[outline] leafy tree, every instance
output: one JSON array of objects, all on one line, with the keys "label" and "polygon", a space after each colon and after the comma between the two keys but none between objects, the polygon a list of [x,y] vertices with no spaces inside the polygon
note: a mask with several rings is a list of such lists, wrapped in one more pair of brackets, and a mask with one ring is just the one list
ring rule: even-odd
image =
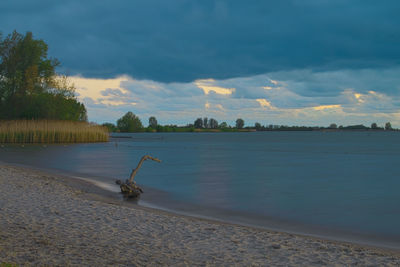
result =
[{"label": "leafy tree", "polygon": [[219,126],[219,128],[223,128],[221,129],[225,128],[228,128],[228,126],[226,122],[222,122]]},{"label": "leafy tree", "polygon": [[203,119],[203,128],[209,128],[208,119],[209,118],[205,117]]},{"label": "leafy tree", "polygon": [[199,118],[195,120],[194,125],[195,128],[203,128],[203,119],[201,118]]},{"label": "leafy tree", "polygon": [[218,128],[218,124],[217,120],[216,120],[212,118],[210,118],[209,123],[209,128],[214,129]]},{"label": "leafy tree", "polygon": [[42,40],[35,40],[31,32],[27,32],[25,36],[15,31],[3,40],[0,35],[0,119],[17,119],[21,118],[30,119],[37,119],[42,118],[51,119],[74,120],[87,120],[86,110],[83,104],[79,103],[74,94],[75,89],[73,85],[70,85],[66,76],[57,75],[55,70],[59,63],[56,59],[47,58],[48,45]]},{"label": "leafy tree", "polygon": [[140,120],[136,115],[131,112],[127,112],[126,114],[117,121],[117,126],[121,133],[122,132],[138,132],[142,130],[143,126]]},{"label": "leafy tree", "polygon": [[260,123],[256,122],[255,125],[255,129],[257,130],[261,130],[262,127]]},{"label": "leafy tree", "polygon": [[117,127],[112,123],[103,123],[102,126],[107,127],[108,131],[111,132],[115,132],[117,131]]},{"label": "leafy tree", "polygon": [[155,117],[153,116],[149,118],[149,127],[154,128],[152,129],[156,129],[158,124],[158,123]]},{"label": "leafy tree", "polygon": [[332,129],[337,129],[337,127],[338,129],[337,124],[333,123],[331,124],[330,124],[329,128]]},{"label": "leafy tree", "polygon": [[372,123],[371,125],[371,129],[378,129],[377,123]]},{"label": "leafy tree", "polygon": [[239,117],[236,121],[236,128],[238,129],[242,129],[244,126],[244,120],[240,118]]},{"label": "leafy tree", "polygon": [[392,127],[390,122],[387,122],[385,125],[385,130],[392,130]]}]

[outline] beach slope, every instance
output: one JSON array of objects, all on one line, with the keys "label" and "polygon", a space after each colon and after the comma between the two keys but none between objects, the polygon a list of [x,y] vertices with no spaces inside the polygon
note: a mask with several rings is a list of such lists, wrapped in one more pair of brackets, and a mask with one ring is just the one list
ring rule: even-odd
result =
[{"label": "beach slope", "polygon": [[198,265],[227,266],[252,266],[301,265],[305,266],[320,265],[371,265],[400,266],[400,256],[398,252],[306,237],[291,234],[275,232],[187,217],[145,208],[124,205],[117,199],[97,198],[82,187],[72,185],[63,177],[52,174],[4,164],[0,164],[0,263],[44,265],[128,266],[132,265],[171,266],[194,266]]}]

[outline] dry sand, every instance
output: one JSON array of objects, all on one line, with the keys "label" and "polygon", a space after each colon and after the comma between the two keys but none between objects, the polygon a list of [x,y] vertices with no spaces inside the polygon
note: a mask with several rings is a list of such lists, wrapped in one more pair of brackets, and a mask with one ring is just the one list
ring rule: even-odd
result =
[{"label": "dry sand", "polygon": [[14,263],[19,265],[66,266],[73,265],[96,266],[233,266],[301,266],[324,265],[400,266],[400,255],[398,251],[391,251],[307,237],[197,219],[145,208],[122,205],[119,199],[98,199],[81,185],[77,187],[66,181],[65,177],[27,169],[0,164],[0,263]]}]

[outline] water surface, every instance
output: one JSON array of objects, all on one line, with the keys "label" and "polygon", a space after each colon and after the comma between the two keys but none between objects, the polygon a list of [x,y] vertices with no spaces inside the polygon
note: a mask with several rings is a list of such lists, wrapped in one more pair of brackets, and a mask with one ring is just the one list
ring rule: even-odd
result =
[{"label": "water surface", "polygon": [[113,138],[107,143],[63,145],[24,145],[6,145],[0,149],[0,160],[32,166],[72,172],[92,177],[115,188],[114,179],[126,179],[143,155],[148,154],[162,159],[162,164],[151,161],[145,162],[136,177],[137,182],[147,189],[138,204],[153,205],[178,212],[183,212],[255,225],[319,235],[329,232],[331,236],[351,236],[355,238],[385,242],[395,247],[400,247],[400,181],[399,177],[400,155],[400,133],[396,132],[257,132],[253,133],[164,133],[122,134],[125,138]]}]

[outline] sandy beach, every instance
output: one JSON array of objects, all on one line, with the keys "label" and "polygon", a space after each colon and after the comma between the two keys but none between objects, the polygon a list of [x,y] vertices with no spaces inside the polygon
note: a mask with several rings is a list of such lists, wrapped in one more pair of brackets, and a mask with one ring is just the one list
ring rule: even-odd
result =
[{"label": "sandy beach", "polygon": [[283,233],[276,232],[182,216],[143,207],[122,204],[119,199],[96,196],[90,189],[91,185],[83,182],[79,184],[69,181],[66,177],[20,167],[0,163],[0,263],[11,263],[21,265],[73,266],[73,265],[96,266],[269,266],[312,266],[329,265],[400,266],[400,252]]}]

